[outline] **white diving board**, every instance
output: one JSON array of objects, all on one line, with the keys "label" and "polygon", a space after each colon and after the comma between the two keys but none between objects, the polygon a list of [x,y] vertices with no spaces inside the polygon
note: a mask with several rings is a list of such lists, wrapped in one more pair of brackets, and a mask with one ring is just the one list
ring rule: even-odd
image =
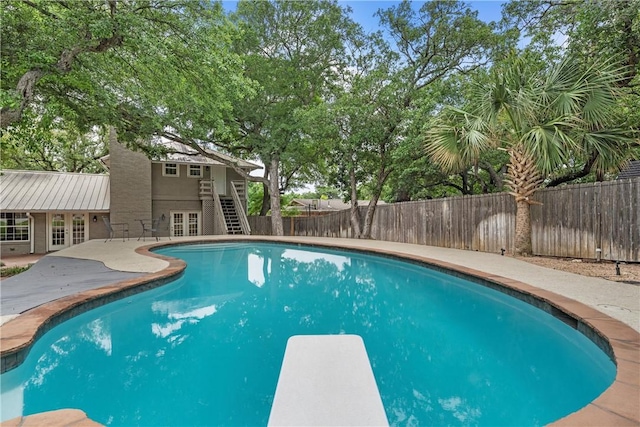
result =
[{"label": "white diving board", "polygon": [[268,423],[269,427],[284,426],[389,426],[388,422],[362,337],[355,335],[303,335],[289,337]]}]

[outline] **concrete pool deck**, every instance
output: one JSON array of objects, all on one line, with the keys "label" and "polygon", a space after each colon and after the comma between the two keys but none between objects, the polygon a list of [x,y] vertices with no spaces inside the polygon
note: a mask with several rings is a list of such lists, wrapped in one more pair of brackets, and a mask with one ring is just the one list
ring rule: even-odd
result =
[{"label": "concrete pool deck", "polygon": [[[0,342],[3,370],[19,364],[33,341],[42,334],[52,319],[72,317],[74,310],[86,311],[86,304],[102,305],[102,301],[120,298],[122,289],[136,288],[135,292],[151,287],[156,280],[169,280],[184,268],[184,262],[151,254],[147,249],[159,245],[195,242],[246,241],[268,241],[370,251],[376,253],[402,257],[478,278],[521,294],[533,296],[546,309],[598,341],[602,338],[611,348],[611,353],[618,366],[618,373],[614,384],[597,399],[579,411],[557,422],[558,425],[640,425],[640,334],[640,286],[581,276],[541,267],[508,257],[493,254],[435,247],[369,240],[298,237],[226,236],[199,236],[191,238],[178,238],[163,242],[111,241],[93,240],[43,257],[47,262],[54,257],[99,262],[115,273],[131,273],[137,276],[126,280],[115,279],[111,285],[97,284],[96,288],[85,290],[35,307],[12,319],[2,317],[8,322],[0,327]],[[558,314],[562,310],[569,315]]]}]

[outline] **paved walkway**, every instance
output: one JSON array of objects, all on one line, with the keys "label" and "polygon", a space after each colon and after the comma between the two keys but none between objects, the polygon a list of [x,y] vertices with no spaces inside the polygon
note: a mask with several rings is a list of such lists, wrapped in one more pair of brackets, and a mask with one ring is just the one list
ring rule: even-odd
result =
[{"label": "paved walkway", "polygon": [[[282,239],[302,243],[331,245],[339,242],[341,246],[357,249],[381,249],[391,253],[401,253],[422,256],[466,267],[526,283],[542,289],[548,290],[581,302],[627,324],[640,332],[640,286],[583,276],[542,267],[497,254],[370,240],[299,237],[287,237]],[[82,286],[95,287],[103,286],[105,282],[91,279],[96,274],[108,278],[111,271],[114,282],[119,280],[117,274],[128,273],[140,274],[160,271],[169,265],[166,261],[144,256],[135,252],[136,248],[154,243],[153,241],[139,242],[134,240],[105,242],[101,240],[93,240],[46,256],[31,269],[44,261],[48,267],[43,270],[61,272],[64,265],[70,266],[78,272],[74,277],[74,281],[82,282]],[[105,266],[106,270],[95,270],[94,263],[87,262],[86,266],[94,269],[82,275],[80,264],[70,263],[68,259],[97,261]],[[28,272],[15,277],[25,276],[21,288],[26,289],[27,281],[41,282],[42,268],[36,268],[33,275],[26,276]],[[212,240],[244,240],[251,239],[260,240],[261,236],[218,236]],[[199,241],[201,237],[175,238],[169,243],[175,243]],[[64,295],[55,289],[46,296],[53,299]],[[58,282],[49,284],[50,288],[60,287]],[[4,280],[2,286],[2,300],[5,296]],[[33,306],[41,304],[43,300],[36,300]],[[2,310],[3,318],[5,305],[3,300]],[[22,311],[30,307],[20,306]]]}]

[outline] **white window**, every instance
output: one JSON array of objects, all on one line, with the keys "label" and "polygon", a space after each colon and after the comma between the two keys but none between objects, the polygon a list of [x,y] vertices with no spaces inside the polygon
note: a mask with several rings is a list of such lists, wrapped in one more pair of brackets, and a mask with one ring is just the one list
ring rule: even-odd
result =
[{"label": "white window", "polygon": [[171,235],[176,237],[189,236],[197,236],[201,234],[201,229],[200,212],[190,211],[192,212],[171,212]]},{"label": "white window", "polygon": [[29,221],[26,213],[0,212],[0,241],[29,241]]},{"label": "white window", "polygon": [[164,163],[163,166],[163,176],[169,176],[178,177],[179,175],[179,165],[175,163]]},{"label": "white window", "polygon": [[188,168],[188,176],[191,177],[198,178],[202,177],[202,166],[200,165],[189,165]]}]

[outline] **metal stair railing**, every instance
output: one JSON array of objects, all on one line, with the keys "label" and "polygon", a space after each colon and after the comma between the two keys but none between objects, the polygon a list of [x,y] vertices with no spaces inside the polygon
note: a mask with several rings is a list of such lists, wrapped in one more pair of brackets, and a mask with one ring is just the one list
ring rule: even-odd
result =
[{"label": "metal stair railing", "polygon": [[[220,198],[215,188],[215,183],[213,179],[210,182],[210,191],[214,201],[215,223],[214,232],[220,231],[220,234],[228,234],[225,217]],[[202,180],[201,182],[201,189],[202,187]]]},{"label": "metal stair railing", "polygon": [[246,212],[243,205],[236,187],[236,181],[231,181],[231,191],[232,197],[237,215],[240,221],[240,225],[242,230],[242,233],[246,235],[250,235],[251,231]]}]

